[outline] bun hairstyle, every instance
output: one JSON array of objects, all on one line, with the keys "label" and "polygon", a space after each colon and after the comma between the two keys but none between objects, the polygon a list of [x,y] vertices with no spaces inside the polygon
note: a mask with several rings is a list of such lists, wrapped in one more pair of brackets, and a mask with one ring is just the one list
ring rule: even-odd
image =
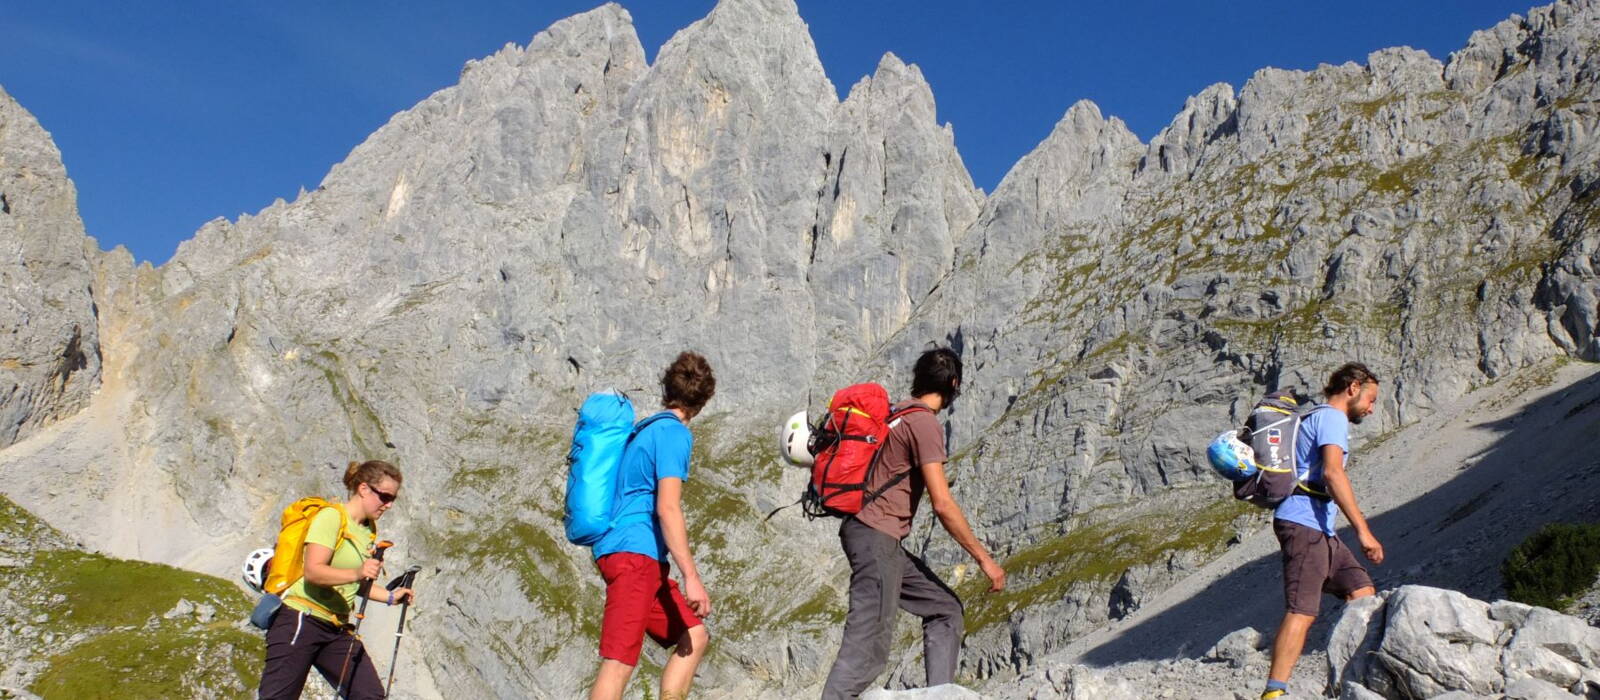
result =
[{"label": "bun hairstyle", "polygon": [[696,352],[681,352],[662,375],[662,405],[668,409],[681,409],[691,417],[697,414],[715,393],[715,378],[709,362]]},{"label": "bun hairstyle", "polygon": [[370,460],[363,462],[349,462],[343,481],[349,493],[355,493],[359,485],[363,483],[373,486],[386,477],[392,478],[398,485],[404,481],[399,469],[386,461],[376,460]]}]

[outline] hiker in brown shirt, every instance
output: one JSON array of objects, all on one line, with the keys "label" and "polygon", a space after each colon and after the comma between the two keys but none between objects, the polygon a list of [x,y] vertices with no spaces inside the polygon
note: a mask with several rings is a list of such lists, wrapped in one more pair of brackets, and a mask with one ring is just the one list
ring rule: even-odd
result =
[{"label": "hiker in brown shirt", "polygon": [[[930,687],[953,682],[963,631],[963,616],[961,600],[924,562],[901,547],[925,492],[942,527],[972,556],[991,583],[990,591],[1002,590],[1006,574],[975,537],[959,505],[953,500],[945,475],[946,447],[937,412],[948,407],[960,391],[961,360],[950,348],[926,351],[915,364],[911,400],[895,406],[896,414],[867,485],[867,493],[879,493],[854,516],[842,520],[839,537],[851,568],[848,611],[842,643],[822,693],[824,700],[855,698],[885,670],[897,609],[903,609],[923,619],[926,683]],[[900,411],[908,407],[925,410]]]}]

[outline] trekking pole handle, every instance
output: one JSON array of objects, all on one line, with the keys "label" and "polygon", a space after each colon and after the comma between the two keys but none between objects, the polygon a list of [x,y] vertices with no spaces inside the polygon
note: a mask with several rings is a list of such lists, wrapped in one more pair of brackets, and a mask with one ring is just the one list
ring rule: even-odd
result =
[{"label": "trekking pole handle", "polygon": [[[356,615],[357,622],[365,618],[365,609],[369,600],[370,588],[375,579],[367,578],[361,580],[358,590],[360,601]],[[383,540],[375,543],[373,557],[381,563],[387,550],[395,545],[392,541]]]}]

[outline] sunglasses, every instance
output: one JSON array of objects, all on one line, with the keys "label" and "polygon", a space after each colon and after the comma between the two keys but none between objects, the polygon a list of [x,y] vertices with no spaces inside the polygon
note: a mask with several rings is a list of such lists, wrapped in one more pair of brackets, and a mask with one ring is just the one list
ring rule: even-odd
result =
[{"label": "sunglasses", "polygon": [[369,484],[367,484],[368,488],[378,497],[381,503],[386,504],[392,503],[397,497],[397,493],[384,492]]}]

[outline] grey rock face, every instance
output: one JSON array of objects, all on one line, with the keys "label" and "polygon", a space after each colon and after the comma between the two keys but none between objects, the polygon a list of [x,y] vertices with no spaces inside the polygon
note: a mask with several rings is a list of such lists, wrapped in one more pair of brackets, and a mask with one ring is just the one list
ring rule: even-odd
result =
[{"label": "grey rock face", "polygon": [[1242,628],[1224,637],[1206,653],[1205,659],[1226,661],[1235,666],[1243,666],[1255,658],[1270,644],[1270,640],[1262,635],[1260,631],[1253,628]]},{"label": "grey rock face", "polygon": [[[1469,696],[1548,697],[1550,692],[1583,696],[1600,691],[1600,632],[1580,619],[1543,609],[1504,601],[1492,604],[1474,600],[1454,591],[1418,586],[1404,586],[1368,605],[1350,606],[1334,631],[1328,654],[1334,688],[1358,684],[1386,698],[1436,697],[1449,693],[1463,693]],[[1355,644],[1341,643],[1342,639],[1357,640]]]},{"label": "grey rock face", "polygon": [[[1325,662],[1333,671],[1325,692],[1320,680],[1296,675],[1290,697],[1336,696],[1348,700],[1375,700],[1379,698],[1558,698],[1589,697],[1600,690],[1595,680],[1598,630],[1571,616],[1509,602],[1485,603],[1448,590],[1419,586],[1403,586],[1348,605],[1329,637]],[[1226,636],[1206,659],[1174,659],[1128,663],[1101,668],[1062,664],[1047,658],[1016,678],[985,686],[985,696],[1001,698],[1201,698],[1255,698],[1267,670],[1267,657],[1250,647],[1256,631],[1248,628]],[[1235,650],[1250,662],[1242,666],[1223,662],[1226,648]],[[1318,651],[1301,659],[1301,668],[1324,661]]]},{"label": "grey rock face", "polygon": [[72,415],[84,406],[100,382],[100,355],[98,327],[92,291],[93,274],[86,252],[97,249],[86,237],[76,207],[76,193],[50,135],[9,95],[0,89],[0,283],[0,432],[0,447],[4,447],[54,421]]},{"label": "grey rock face", "polygon": [[1586,592],[1576,598],[1571,605],[1564,612],[1586,620],[1592,625],[1600,628],[1600,579],[1597,579],[1595,585],[1590,587]]},{"label": "grey rock face", "polygon": [[[956,493],[983,538],[1011,567],[1013,595],[970,600],[967,678],[1017,675],[1047,692],[1099,698],[1137,684],[1090,670],[1027,669],[1074,637],[1130,613],[1248,525],[1201,494],[1205,441],[1269,387],[1315,388],[1334,365],[1360,358],[1386,380],[1373,435],[1408,424],[1513,371],[1558,357],[1600,360],[1595,92],[1600,5],[1564,1],[1479,33],[1445,65],[1409,49],[1309,72],[1264,69],[1237,92],[1224,84],[1205,89],[1148,145],[1090,103],[1077,103],[989,197],[974,188],[918,69],[889,55],[840,102],[792,2],[726,0],[647,61],[625,10],[610,4],[465,66],[460,82],[396,116],[332,170],[318,189],[236,221],[210,222],[161,269],[134,269],[125,253],[89,257],[111,382],[57,434],[0,454],[5,491],[75,534],[107,542],[114,551],[230,574],[240,556],[271,536],[275,511],[300,494],[334,495],[347,459],[391,458],[406,471],[405,500],[383,523],[397,565],[427,564],[432,610],[418,610],[416,683],[473,696],[572,696],[588,682],[602,590],[587,553],[559,539],[568,413],[589,390],[620,387],[651,411],[658,371],[681,348],[704,351],[718,371],[719,394],[692,426],[698,447],[687,509],[700,563],[720,612],[701,686],[725,697],[794,694],[817,684],[836,650],[845,570],[829,525],[761,515],[799,494],[803,473],[780,467],[768,444],[774,423],[848,381],[875,379],[903,392],[911,359],[931,342],[952,344],[967,362],[963,395],[949,415]],[[911,544],[965,592],[974,572],[923,515]],[[67,415],[89,395],[70,382],[43,414]],[[64,320],[28,347],[60,345]]]},{"label": "grey rock face", "polygon": [[[955,328],[971,370],[950,421],[960,457],[951,473],[985,488],[958,491],[987,539],[1015,557],[1048,550],[1102,509],[1210,478],[1201,447],[1266,388],[1291,387],[1317,393],[1328,371],[1349,360],[1363,360],[1385,380],[1383,401],[1365,429],[1375,436],[1416,421],[1486,383],[1559,354],[1591,360],[1596,306],[1594,197],[1586,193],[1596,152],[1594,96],[1595,57],[1587,49],[1546,52],[1540,46],[1590,47],[1600,33],[1600,13],[1591,2],[1544,7],[1472,42],[1446,66],[1409,49],[1376,52],[1366,65],[1324,66],[1313,72],[1262,70],[1235,97],[1222,85],[1192,99],[1169,128],[1143,148],[1115,121],[1076,105],[1047,140],[1007,175],[956,252],[956,272],[918,309],[904,343],[885,354],[900,365],[938,328]],[[1025,610],[975,638],[1002,658],[1037,658],[1049,639],[1031,633]],[[1506,60],[1489,83],[1466,78],[1468,63],[1490,53]],[[935,538],[929,558],[949,567],[965,559],[957,547]],[[1053,585],[1044,566],[1011,579],[1021,589]],[[1115,574],[1095,597],[1112,596]]]},{"label": "grey rock face", "polygon": [[[1043,700],[1049,698],[1069,698],[1073,700],[1143,700],[1149,698],[1219,698],[1231,700],[1253,700],[1258,697],[1267,669],[1265,657],[1246,666],[1236,667],[1229,664],[1189,659],[1139,662],[1102,667],[1063,664],[1047,659],[1013,679],[992,683],[983,688],[985,696],[1009,700]],[[1291,698],[1314,698],[1324,696],[1314,684],[1298,681],[1291,688]]]},{"label": "grey rock face", "polygon": [[880,688],[871,689],[861,695],[861,700],[979,700],[983,696],[971,690],[958,685],[947,684],[933,687],[905,690],[888,690]]},{"label": "grey rock face", "polygon": [[1376,650],[1374,645],[1383,638],[1382,632],[1384,604],[1391,592],[1385,591],[1376,595],[1350,602],[1329,635],[1327,649],[1329,664],[1330,688],[1343,688],[1347,679],[1365,678],[1373,660]]}]

